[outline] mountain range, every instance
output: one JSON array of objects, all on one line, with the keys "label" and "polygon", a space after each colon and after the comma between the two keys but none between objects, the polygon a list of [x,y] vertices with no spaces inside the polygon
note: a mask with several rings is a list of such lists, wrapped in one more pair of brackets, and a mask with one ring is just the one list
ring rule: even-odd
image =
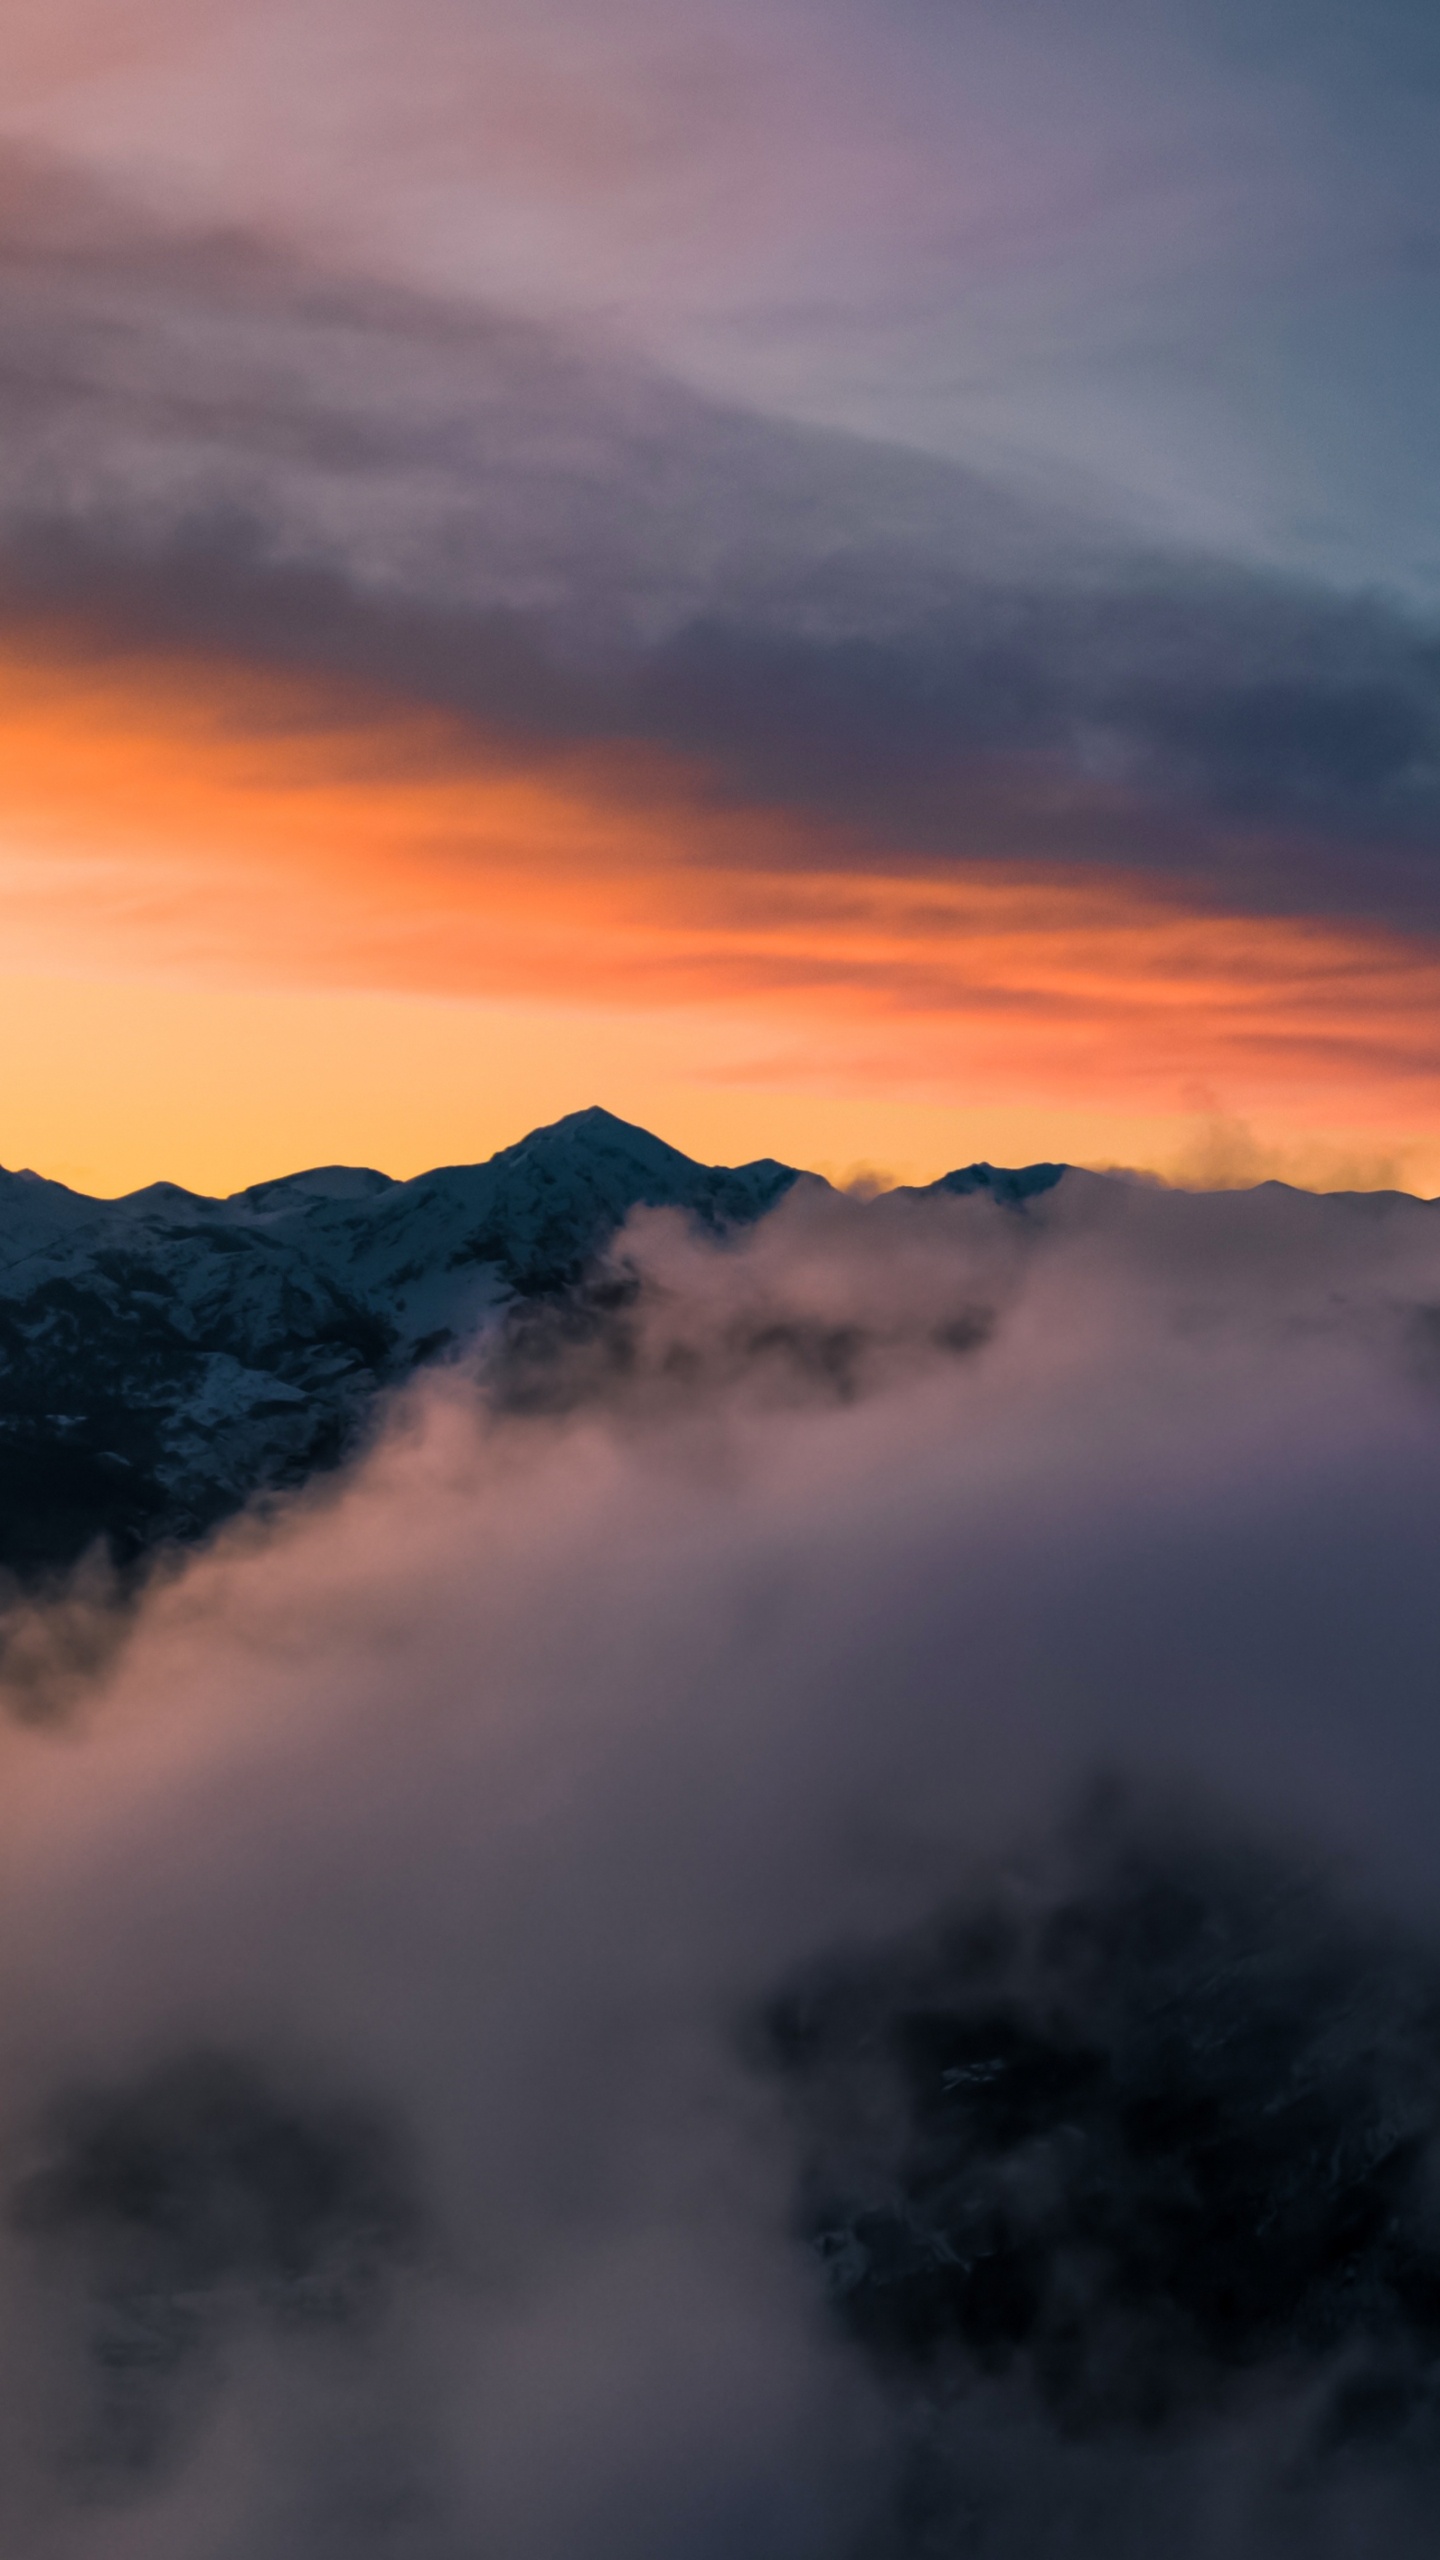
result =
[{"label": "mountain range", "polygon": [[[33,1173],[0,1171],[0,1585],[42,1586],[94,1550],[125,1571],[167,1546],[192,1542],[256,1498],[299,1486],[359,1447],[390,1389],[489,1336],[508,1393],[564,1391],[567,1371],[552,1364],[606,1314],[614,1282],[599,1260],[633,1209],[669,1206],[716,1237],[760,1221],[797,1184],[825,1193],[822,1177],[767,1159],[733,1168],[708,1166],[602,1109],[590,1108],[540,1129],[481,1164],[438,1168],[402,1182],[369,1168],[317,1167],[213,1199],[162,1181],[118,1199],[91,1198]],[[1220,1217],[1200,1198],[1150,1192],[1147,1228],[1162,1220],[1171,1257],[1203,1259],[1242,1227],[1267,1268],[1279,1251],[1318,1271],[1349,1246],[1368,1269],[1377,1251],[1378,1218],[1418,1239],[1427,1273],[1435,1207],[1395,1192],[1320,1198],[1262,1183]],[[981,1163],[960,1168],[907,1197],[979,1194],[1015,1214],[1055,1187],[1138,1208],[1132,1185],[1051,1162],[1007,1170]],[[1412,1353],[1434,1371],[1440,1319],[1416,1270]],[[1357,1283],[1334,1266],[1341,1294]]]},{"label": "mountain range", "polygon": [[[564,1296],[636,1206],[674,1206],[716,1233],[757,1220],[806,1174],[768,1159],[732,1169],[709,1167],[598,1108],[544,1127],[480,1165],[440,1168],[403,1182],[366,1168],[312,1168],[217,1200],[162,1182],[115,1200],[94,1199],[30,1172],[0,1172],[0,1568],[26,1583],[71,1564],[99,1540],[125,1565],[165,1542],[196,1538],[258,1493],[299,1484],[355,1446],[378,1395],[504,1318],[507,1308]],[[1015,1201],[1058,1181],[1064,1168],[1040,1165],[1015,1174],[973,1165],[933,1185]]]}]

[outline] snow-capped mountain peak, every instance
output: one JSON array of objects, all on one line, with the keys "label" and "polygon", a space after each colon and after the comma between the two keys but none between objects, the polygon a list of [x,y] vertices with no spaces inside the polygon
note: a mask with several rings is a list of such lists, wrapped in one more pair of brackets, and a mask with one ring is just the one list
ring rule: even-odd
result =
[{"label": "snow-capped mountain peak", "polygon": [[771,1161],[732,1169],[706,1166],[598,1107],[572,1114],[475,1164],[438,1168],[403,1182],[365,1167],[314,1167],[213,1199],[162,1180],[116,1200],[93,1199],[31,1173],[0,1173],[0,1563],[25,1572],[70,1558],[103,1531],[124,1552],[202,1528],[264,1485],[296,1481],[334,1457],[352,1436],[377,1389],[475,1332],[513,1300],[567,1289],[636,1205],[675,1206],[715,1230],[759,1217],[798,1177]]},{"label": "snow-capped mountain peak", "polygon": [[[378,1391],[477,1333],[517,1300],[543,1300],[571,1290],[635,1207],[674,1207],[716,1234],[759,1220],[804,1175],[769,1159],[731,1168],[703,1165],[640,1127],[593,1106],[538,1129],[479,1164],[443,1166],[402,1181],[368,1167],[311,1167],[214,1199],[161,1180],[116,1200],[93,1199],[33,1173],[0,1173],[0,1568],[27,1574],[68,1562],[101,1535],[124,1557],[165,1538],[191,1537],[262,1489],[299,1482],[351,1445]],[[983,1194],[1016,1211],[1059,1180],[1063,1167],[1037,1166],[1014,1173],[977,1164],[929,1188]]]}]

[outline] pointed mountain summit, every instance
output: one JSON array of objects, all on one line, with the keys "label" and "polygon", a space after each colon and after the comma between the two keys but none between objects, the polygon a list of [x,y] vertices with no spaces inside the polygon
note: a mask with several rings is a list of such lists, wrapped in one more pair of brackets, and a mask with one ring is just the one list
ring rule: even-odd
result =
[{"label": "pointed mountain summit", "polygon": [[315,1167],[215,1200],[160,1181],[117,1200],[96,1200],[30,1173],[0,1173],[0,1568],[27,1575],[69,1562],[101,1535],[125,1558],[162,1539],[194,1537],[261,1489],[300,1482],[351,1444],[377,1392],[473,1335],[515,1301],[569,1290],[636,1206],[676,1207],[715,1233],[760,1218],[800,1176],[770,1160],[733,1169],[706,1166],[597,1106],[565,1116],[476,1165],[443,1167],[402,1182],[367,1167]]},{"label": "pointed mountain summit", "polygon": [[[480,1164],[441,1167],[402,1182],[366,1167],[314,1167],[214,1199],[161,1180],[116,1200],[93,1199],[31,1173],[0,1173],[0,1570],[28,1577],[71,1562],[102,1536],[124,1561],[164,1540],[194,1538],[261,1490],[299,1484],[352,1447],[378,1392],[474,1337],[516,1303],[569,1293],[636,1207],[676,1208],[715,1235],[758,1221],[806,1174],[769,1159],[733,1168],[707,1166],[602,1108],[592,1106],[540,1128]],[[977,1164],[912,1195],[980,1192],[1016,1210],[1061,1178],[1055,1165],[1008,1171]]]},{"label": "pointed mountain summit", "polygon": [[[634,1209],[671,1208],[716,1237],[756,1224],[800,1182],[823,1193],[821,1178],[768,1159],[734,1167],[707,1166],[616,1114],[591,1106],[538,1129],[479,1164],[443,1166],[402,1181],[369,1167],[314,1166],[214,1199],[161,1180],[118,1199],[94,1199],[32,1172],[0,1172],[0,1600],[6,1575],[28,1582],[67,1567],[101,1539],[124,1564],[168,1541],[193,1540],[260,1493],[299,1485],[355,1448],[382,1393],[530,1306],[553,1308],[557,1323],[515,1327],[515,1340],[569,1339],[597,1314],[581,1284]],[[978,1162],[874,1201],[862,1214],[885,1220],[920,1202],[984,1203],[1043,1238],[1058,1185],[1074,1212],[1128,1215],[1139,1194],[1124,1181],[1047,1162],[1012,1169]],[[1440,1207],[1401,1194],[1309,1195],[1266,1184],[1247,1193],[1249,1225],[1273,1218],[1278,1200],[1297,1232],[1383,1218],[1433,1219]],[[1177,1240],[1200,1234],[1216,1212],[1205,1194],[1146,1193]]]}]

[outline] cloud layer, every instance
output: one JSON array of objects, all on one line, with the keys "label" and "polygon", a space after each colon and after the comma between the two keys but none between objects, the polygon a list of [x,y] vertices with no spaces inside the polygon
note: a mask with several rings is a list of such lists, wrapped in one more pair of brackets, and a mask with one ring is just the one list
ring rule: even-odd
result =
[{"label": "cloud layer", "polygon": [[105,170],[206,221],[264,223],[343,248],[357,263],[534,311],[603,314],[662,361],[764,407],[973,457],[986,448],[1105,484],[1149,520],[1268,557],[1435,595],[1436,533],[1426,465],[1436,392],[1429,323],[1436,207],[1428,112],[1436,69],[1429,13],[1409,0],[1369,12],[1362,29],[1340,8],[1138,8],[1132,0],[909,6],[652,7],[647,0],[536,7],[520,30],[502,10],[444,0],[174,8],[70,0],[14,13],[6,129]]},{"label": "cloud layer", "polygon": [[[1361,2009],[1399,2071],[1411,2069],[1406,1985],[1433,1971],[1435,1328],[1440,1259],[1432,1211],[1264,1192],[1229,1201],[1080,1183],[1016,1220],[984,1203],[795,1198],[743,1246],[716,1254],[660,1218],[637,1225],[580,1337],[537,1346],[477,1390],[458,1377],[400,1411],[390,1438],[338,1496],[236,1537],[163,1589],[78,1711],[6,1733],[6,2532],[47,2554],[458,2553],[482,2538],[511,2553],[774,2551],[916,2550],[913,2392],[849,2338],[804,2231],[804,2132],[755,2042],[768,2003],[850,1952],[878,1985],[939,1906],[1074,1893],[1053,1827],[1099,1767],[1131,1794],[1121,1832],[1184,1884],[1169,1803],[1203,1845],[1191,1884],[1233,1947],[1241,2033],[1252,1965],[1305,1968],[1309,1931],[1394,1989]],[[1342,2381],[1362,2326],[1296,2361],[1283,2337],[1181,2403],[1173,2423],[1071,2440],[1017,2358],[946,2365],[944,2458],[977,2551],[1056,2550],[1087,2513],[1097,2553],[1183,2510],[1196,2552],[1281,2553],[1323,2513],[1402,2548],[1430,2458],[1416,2420],[1329,2456],[1306,2412]],[[1389,2061],[1312,2065],[1360,2147]],[[1267,2098],[1228,2095],[1247,2141]],[[1427,2373],[1424,2324],[1401,2342]]]},{"label": "cloud layer", "polygon": [[853,835],[869,866],[944,868],[975,854],[1168,871],[1211,897],[1433,919],[1439,737],[1434,636],[1385,609],[1156,553],[1079,511],[1022,498],[953,466],[709,402],[583,335],[340,278],[238,240],[172,236],[46,170],[15,162],[9,184],[6,518],[12,608],[90,618],[128,649],[204,650],[378,685],[404,705],[438,707],[529,745],[626,740],[696,759],[712,790],[745,805],[792,807]]}]

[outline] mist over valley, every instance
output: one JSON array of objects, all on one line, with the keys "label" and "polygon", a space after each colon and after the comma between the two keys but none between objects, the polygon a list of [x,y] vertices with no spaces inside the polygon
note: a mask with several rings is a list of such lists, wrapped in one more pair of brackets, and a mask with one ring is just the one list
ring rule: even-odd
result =
[{"label": "mist over valley", "polygon": [[1405,1195],[1195,1194],[1047,1166],[862,1197],[767,1164],[716,1173],[601,1113],[580,1114],[482,1166],[407,1182],[331,1170],[212,1203],[163,1189],[111,1204],[8,1178],[6,1372],[80,1413],[87,1333],[115,1413],[151,1435],[168,1511],[64,1511],[66,1543],[12,1547],[4,1653],[3,2521],[8,2548],[69,2559],[528,2554],[1111,2555],[1427,2551],[1440,2456],[1440,1904],[1436,1891],[1440,1210]]}]

